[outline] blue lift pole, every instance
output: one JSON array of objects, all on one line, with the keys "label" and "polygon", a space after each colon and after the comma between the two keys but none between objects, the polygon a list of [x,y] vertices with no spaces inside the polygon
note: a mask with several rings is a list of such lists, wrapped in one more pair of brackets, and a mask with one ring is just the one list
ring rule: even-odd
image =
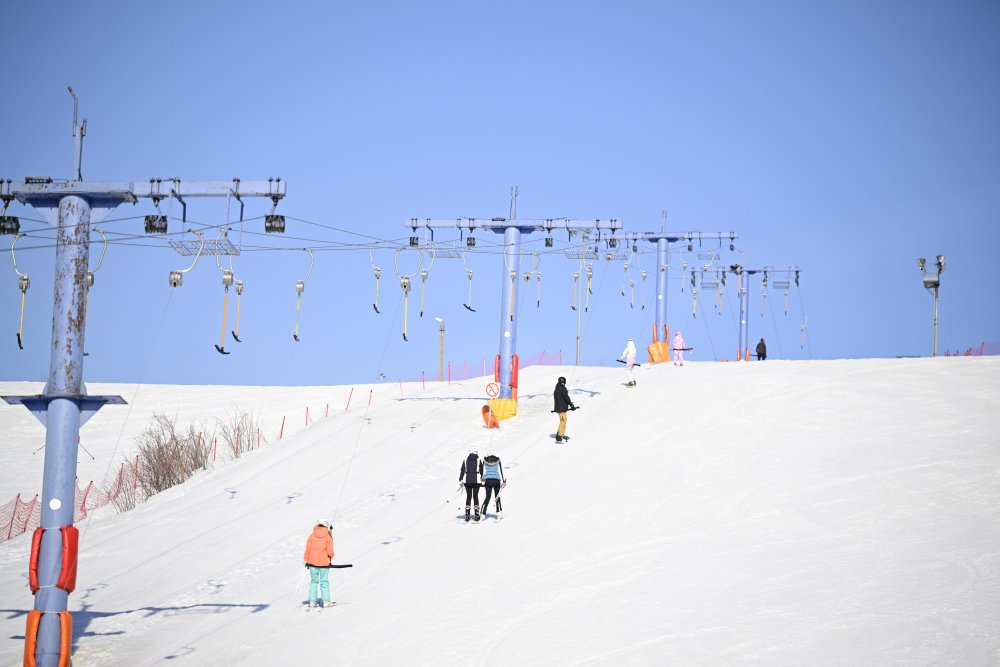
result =
[{"label": "blue lift pole", "polygon": [[500,374],[500,398],[507,399],[512,398],[512,361],[516,351],[516,338],[517,330],[515,318],[516,312],[521,230],[515,226],[503,227],[504,241],[504,270],[501,301]]},{"label": "blue lift pole", "polygon": [[659,337],[665,330],[664,326],[667,322],[667,304],[669,263],[668,240],[665,236],[656,239],[658,272],[657,279],[656,311],[655,340],[659,342]]}]

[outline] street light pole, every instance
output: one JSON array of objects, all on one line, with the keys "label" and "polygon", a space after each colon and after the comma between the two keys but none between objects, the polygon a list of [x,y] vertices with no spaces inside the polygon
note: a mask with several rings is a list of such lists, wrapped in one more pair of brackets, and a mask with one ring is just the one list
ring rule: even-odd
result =
[{"label": "street light pole", "polygon": [[922,273],[923,277],[923,284],[926,289],[933,293],[934,301],[933,324],[933,345],[932,356],[936,358],[938,349],[938,326],[939,318],[938,309],[940,278],[941,273],[945,270],[945,256],[942,254],[937,255],[935,264],[937,269],[936,274],[929,274],[926,270],[926,258],[917,258],[918,266]]}]

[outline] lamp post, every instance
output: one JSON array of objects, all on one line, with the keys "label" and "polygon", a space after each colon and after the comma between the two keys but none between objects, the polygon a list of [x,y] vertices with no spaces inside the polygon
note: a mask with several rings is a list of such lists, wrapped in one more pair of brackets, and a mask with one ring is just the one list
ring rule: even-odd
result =
[{"label": "lamp post", "polygon": [[439,322],[439,370],[438,379],[440,383],[444,378],[444,346],[445,324],[442,318],[435,317],[435,320]]},{"label": "lamp post", "polygon": [[933,351],[932,356],[936,357],[938,348],[938,300],[940,280],[940,275],[945,269],[945,256],[942,254],[937,255],[935,265],[938,271],[934,274],[929,274],[926,269],[926,258],[918,258],[917,262],[922,274],[923,285],[928,291],[933,293],[934,301],[933,328]]}]

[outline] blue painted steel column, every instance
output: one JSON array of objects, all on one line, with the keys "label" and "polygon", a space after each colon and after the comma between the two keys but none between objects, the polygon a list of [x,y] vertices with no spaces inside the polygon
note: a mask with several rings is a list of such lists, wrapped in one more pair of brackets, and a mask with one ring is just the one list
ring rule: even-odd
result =
[{"label": "blue painted steel column", "polygon": [[[73,525],[75,499],[80,411],[79,397],[82,392],[85,309],[84,297],[89,257],[89,231],[91,208],[88,200],[75,196],[65,196],[59,202],[56,248],[52,333],[49,377],[43,393],[47,396],[59,396],[49,401],[46,417],[46,440],[40,525],[43,529],[38,562],[38,581],[41,589],[35,594],[34,609],[44,612],[66,611],[69,593],[55,587],[62,569],[62,541],[59,527]],[[40,621],[35,658],[40,667],[57,667],[60,654],[60,624],[57,614],[43,613]]]},{"label": "blue painted steel column", "polygon": [[501,329],[500,350],[500,398],[508,399],[512,398],[511,381],[511,368],[512,358],[516,351],[516,313],[520,242],[521,230],[512,226],[504,228],[504,269],[502,277]]},{"label": "blue painted steel column", "polygon": [[658,271],[657,275],[656,330],[656,340],[659,341],[659,336],[664,334],[664,325],[667,324],[667,302],[668,280],[668,239],[660,237],[657,241],[657,259]]},{"label": "blue painted steel column", "polygon": [[744,271],[739,282],[740,284],[740,318],[739,341],[738,353],[736,361],[739,361],[744,358],[744,353],[748,340],[748,298],[750,273]]}]

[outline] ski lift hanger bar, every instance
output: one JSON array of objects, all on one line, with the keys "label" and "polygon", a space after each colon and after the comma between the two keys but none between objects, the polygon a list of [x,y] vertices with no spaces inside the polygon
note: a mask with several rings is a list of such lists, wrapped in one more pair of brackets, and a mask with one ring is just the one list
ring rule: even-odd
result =
[{"label": "ski lift hanger bar", "polygon": [[11,192],[20,203],[29,203],[75,195],[79,196],[118,200],[135,204],[141,197],[157,200],[173,197],[219,197],[232,195],[238,198],[253,197],[266,197],[276,201],[286,196],[286,183],[279,178],[264,180],[200,181],[186,181],[179,179],[151,179],[147,182],[133,181],[111,182],[63,181],[38,177],[26,178],[23,184],[11,188]]}]

